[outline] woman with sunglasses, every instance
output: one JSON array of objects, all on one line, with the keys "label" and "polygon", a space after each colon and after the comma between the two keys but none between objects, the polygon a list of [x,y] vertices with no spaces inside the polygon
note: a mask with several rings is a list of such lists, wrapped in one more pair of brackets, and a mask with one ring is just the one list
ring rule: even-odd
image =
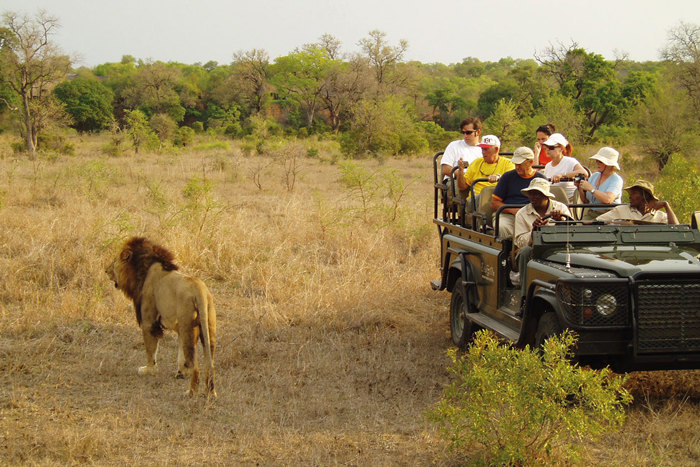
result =
[{"label": "woman with sunglasses", "polygon": [[561,181],[562,178],[572,179],[577,175],[587,175],[586,171],[575,158],[571,157],[572,151],[572,146],[561,133],[553,133],[547,140],[543,142],[543,147],[551,160],[545,165],[544,172],[545,177],[549,178],[553,186],[562,186],[566,193],[567,198],[572,202],[576,191],[576,187],[572,181]]},{"label": "woman with sunglasses", "polygon": [[537,128],[536,135],[537,140],[535,144],[534,151],[535,154],[534,165],[544,165],[551,161],[544,147],[544,143],[555,131],[555,126],[551,123],[547,123],[546,125],[542,125]]},{"label": "woman with sunglasses", "polygon": [[[603,147],[594,155],[589,158],[596,161],[598,171],[592,174],[589,180],[583,180],[575,183],[578,188],[579,194],[583,203],[593,205],[616,204],[621,203],[622,188],[624,184],[621,176],[615,172],[621,169],[618,163],[619,155],[618,151],[609,147]],[[587,220],[592,220],[611,209],[609,208],[590,208],[585,210],[582,219]]]}]

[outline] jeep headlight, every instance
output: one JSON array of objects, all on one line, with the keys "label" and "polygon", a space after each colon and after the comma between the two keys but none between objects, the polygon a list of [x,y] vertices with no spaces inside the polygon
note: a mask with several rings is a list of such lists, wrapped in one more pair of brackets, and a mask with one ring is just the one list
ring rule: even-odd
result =
[{"label": "jeep headlight", "polygon": [[596,301],[596,308],[598,312],[603,316],[610,316],[616,311],[617,307],[617,300],[612,294],[606,293],[599,296]]}]

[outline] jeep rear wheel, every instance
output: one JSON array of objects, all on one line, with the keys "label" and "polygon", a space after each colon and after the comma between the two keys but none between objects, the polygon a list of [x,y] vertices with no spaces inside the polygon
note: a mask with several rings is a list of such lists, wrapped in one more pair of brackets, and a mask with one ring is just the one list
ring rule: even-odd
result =
[{"label": "jeep rear wheel", "polygon": [[472,305],[469,301],[465,288],[460,278],[453,288],[450,309],[450,327],[452,340],[455,345],[461,348],[465,348],[478,328],[472,321],[468,319],[466,315],[467,311]]},{"label": "jeep rear wheel", "polygon": [[545,313],[539,318],[537,329],[535,336],[535,348],[543,348],[544,342],[549,338],[557,335],[561,333],[562,329],[555,313],[550,311],[550,312]]}]

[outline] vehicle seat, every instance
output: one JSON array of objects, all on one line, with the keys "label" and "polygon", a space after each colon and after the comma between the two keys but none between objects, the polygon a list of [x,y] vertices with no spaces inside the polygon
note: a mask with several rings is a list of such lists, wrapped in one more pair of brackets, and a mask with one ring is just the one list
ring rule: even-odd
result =
[{"label": "vehicle seat", "polygon": [[550,192],[555,196],[555,200],[567,205],[571,202],[570,201],[567,196],[566,193],[565,189],[561,186],[556,186],[552,185],[551,187],[550,185]]},{"label": "vehicle seat", "polygon": [[491,202],[493,193],[495,189],[495,186],[485,186],[481,191],[479,197],[479,203],[477,207],[477,211],[483,218],[483,225],[485,229],[487,227],[492,228],[493,226],[493,221],[492,219],[494,210],[491,207]]}]

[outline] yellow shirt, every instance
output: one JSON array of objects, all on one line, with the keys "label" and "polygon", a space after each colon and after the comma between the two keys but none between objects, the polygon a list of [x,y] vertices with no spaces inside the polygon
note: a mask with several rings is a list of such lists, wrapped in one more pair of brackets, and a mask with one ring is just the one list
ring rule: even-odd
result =
[{"label": "yellow shirt", "polygon": [[[470,164],[464,174],[464,181],[470,186],[474,180],[481,178],[487,178],[491,175],[497,174],[502,175],[506,172],[515,169],[515,167],[511,160],[500,156],[499,157],[496,163],[490,164],[486,163],[482,157],[475,160]],[[496,182],[492,183],[488,182],[479,182],[474,187],[474,191],[475,195],[480,193],[483,188],[487,186],[496,186]]]}]

